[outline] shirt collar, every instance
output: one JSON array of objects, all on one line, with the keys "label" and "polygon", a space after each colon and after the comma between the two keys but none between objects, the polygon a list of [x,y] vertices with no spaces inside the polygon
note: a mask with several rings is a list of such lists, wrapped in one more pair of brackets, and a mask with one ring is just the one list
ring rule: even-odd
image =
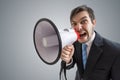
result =
[{"label": "shirt collar", "polygon": [[96,34],[95,33],[94,31],[93,34],[90,40],[85,43],[86,44],[89,46],[90,45],[91,45],[94,39]]}]

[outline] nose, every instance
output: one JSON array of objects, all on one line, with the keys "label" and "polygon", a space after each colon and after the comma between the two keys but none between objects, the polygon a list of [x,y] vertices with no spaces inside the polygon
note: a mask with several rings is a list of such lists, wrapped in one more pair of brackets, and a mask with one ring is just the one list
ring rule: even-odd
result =
[{"label": "nose", "polygon": [[82,25],[79,23],[74,27],[76,31],[80,31],[82,29]]}]

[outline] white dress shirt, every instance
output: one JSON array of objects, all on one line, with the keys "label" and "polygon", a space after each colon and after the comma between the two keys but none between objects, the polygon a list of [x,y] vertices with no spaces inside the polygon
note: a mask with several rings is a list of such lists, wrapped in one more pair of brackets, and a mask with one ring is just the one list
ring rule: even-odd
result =
[{"label": "white dress shirt", "polygon": [[88,42],[84,43],[87,45],[87,57],[88,57],[90,49],[92,45],[93,41],[95,37],[95,32],[94,32],[91,38]]}]

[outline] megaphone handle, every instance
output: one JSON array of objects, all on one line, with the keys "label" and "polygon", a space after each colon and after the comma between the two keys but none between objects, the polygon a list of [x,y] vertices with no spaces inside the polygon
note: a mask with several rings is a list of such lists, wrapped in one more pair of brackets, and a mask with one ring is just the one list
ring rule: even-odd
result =
[{"label": "megaphone handle", "polygon": [[64,71],[64,76],[65,80],[67,80],[66,73],[66,63],[67,62],[63,61],[61,63],[60,76],[60,80],[61,80],[62,71]]}]

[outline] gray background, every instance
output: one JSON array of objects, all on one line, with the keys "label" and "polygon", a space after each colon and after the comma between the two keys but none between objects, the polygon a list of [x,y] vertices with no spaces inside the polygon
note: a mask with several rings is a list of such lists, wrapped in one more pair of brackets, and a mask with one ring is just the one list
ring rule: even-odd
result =
[{"label": "gray background", "polygon": [[[97,21],[96,30],[97,31],[103,36],[113,41],[120,42],[120,35],[119,37],[120,31],[120,14],[120,8],[119,3],[120,5],[120,0],[0,0],[0,80],[59,80],[60,61],[56,64],[51,66],[44,63],[40,60],[34,48],[33,39],[33,31],[35,24],[40,18],[44,18],[45,17],[51,19],[57,26],[57,27],[61,29],[70,27],[69,18],[70,11],[75,7],[82,4],[85,4],[93,8],[95,12]],[[67,72],[67,74],[68,80],[74,80],[76,67]]]}]

